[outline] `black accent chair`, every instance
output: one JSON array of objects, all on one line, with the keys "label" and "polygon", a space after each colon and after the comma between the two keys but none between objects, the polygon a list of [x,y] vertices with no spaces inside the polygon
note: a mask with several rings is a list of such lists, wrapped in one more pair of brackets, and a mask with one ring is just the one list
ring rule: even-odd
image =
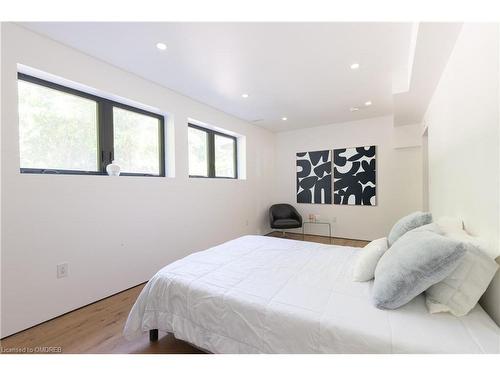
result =
[{"label": "black accent chair", "polygon": [[271,206],[269,210],[270,226],[273,229],[277,229],[283,231],[283,237],[285,237],[285,229],[293,229],[302,227],[302,217],[294,207],[288,204],[276,204]]}]

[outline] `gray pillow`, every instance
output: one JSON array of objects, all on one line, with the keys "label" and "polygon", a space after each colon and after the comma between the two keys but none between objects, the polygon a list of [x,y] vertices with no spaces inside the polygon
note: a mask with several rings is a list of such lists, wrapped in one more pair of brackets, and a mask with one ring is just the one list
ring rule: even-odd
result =
[{"label": "gray pillow", "polygon": [[415,230],[405,234],[382,256],[375,271],[375,279],[372,291],[372,298],[376,308],[389,309],[395,309],[407,303],[431,286],[441,281],[453,272],[458,265],[466,250],[463,243],[446,237],[429,230]]},{"label": "gray pillow", "polygon": [[428,224],[432,222],[432,214],[428,212],[422,212],[418,211],[408,215],[402,218],[395,223],[390,232],[387,238],[389,246],[392,246],[392,244],[407,232],[418,227]]}]

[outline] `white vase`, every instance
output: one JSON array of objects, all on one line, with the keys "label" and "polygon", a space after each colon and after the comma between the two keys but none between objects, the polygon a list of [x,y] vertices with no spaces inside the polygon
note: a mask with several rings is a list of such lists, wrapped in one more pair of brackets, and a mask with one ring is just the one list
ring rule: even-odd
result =
[{"label": "white vase", "polygon": [[115,163],[114,159],[110,165],[109,163],[106,167],[106,170],[109,176],[119,176],[120,174],[120,170],[121,170],[119,165]]}]

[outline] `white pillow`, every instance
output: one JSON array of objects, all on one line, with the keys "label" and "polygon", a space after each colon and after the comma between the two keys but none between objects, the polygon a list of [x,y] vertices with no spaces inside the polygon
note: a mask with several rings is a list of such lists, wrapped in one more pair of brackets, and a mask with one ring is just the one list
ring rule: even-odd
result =
[{"label": "white pillow", "polygon": [[387,238],[386,237],[378,239],[372,241],[364,247],[359,256],[357,260],[353,269],[353,281],[368,281],[374,278],[374,274],[379,260],[388,248]]},{"label": "white pillow", "polygon": [[448,312],[451,310],[445,305],[444,305],[432,300],[430,297],[426,296],[426,305],[428,310],[431,314]]},{"label": "white pillow", "polygon": [[489,285],[499,267],[495,260],[490,257],[480,241],[469,235],[463,230],[459,231],[455,230],[449,231],[443,228],[447,232],[446,236],[466,243],[466,252],[456,269],[445,279],[426,290],[426,301],[428,309],[432,313],[442,312],[447,311],[456,316],[463,316],[472,310]]},{"label": "white pillow", "polygon": [[435,223],[438,225],[442,232],[446,235],[455,235],[453,234],[459,235],[463,233],[467,234],[466,233],[463,228],[463,223],[461,219],[456,217],[440,217]]}]

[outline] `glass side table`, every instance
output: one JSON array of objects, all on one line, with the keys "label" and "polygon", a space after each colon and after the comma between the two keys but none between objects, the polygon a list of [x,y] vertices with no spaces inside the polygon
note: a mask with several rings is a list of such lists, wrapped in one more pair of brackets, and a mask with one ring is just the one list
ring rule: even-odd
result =
[{"label": "glass side table", "polygon": [[329,230],[329,234],[330,244],[332,244],[332,235],[331,224],[330,222],[312,221],[305,221],[304,223],[303,221],[302,229],[303,241],[305,238],[305,224],[315,224],[328,225]]}]

